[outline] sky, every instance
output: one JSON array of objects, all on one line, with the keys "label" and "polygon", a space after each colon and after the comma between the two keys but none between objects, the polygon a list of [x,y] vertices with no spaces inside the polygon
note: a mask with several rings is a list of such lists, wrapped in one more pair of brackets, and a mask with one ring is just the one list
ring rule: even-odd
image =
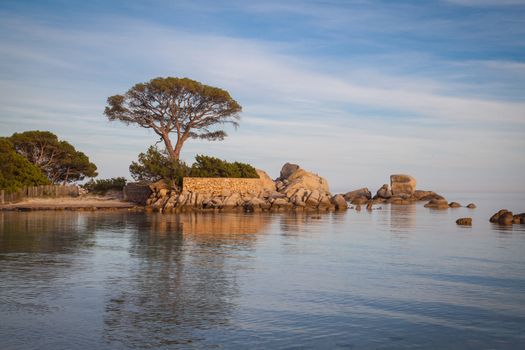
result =
[{"label": "sky", "polygon": [[107,120],[103,113],[107,97],[124,93],[136,83],[167,76],[185,77],[225,89],[243,106],[239,129],[228,128],[228,138],[220,142],[189,140],[183,148],[182,158],[190,164],[197,153],[234,161],[248,162],[276,177],[285,161],[295,163],[328,179],[332,192],[344,192],[365,186],[375,191],[395,173],[409,173],[418,180],[418,188],[446,192],[525,192],[525,0],[347,1],[63,1],[0,0],[0,137],[27,130],[49,130],[78,147],[98,166],[100,177],[129,176],[128,165],[159,138],[151,131]]}]

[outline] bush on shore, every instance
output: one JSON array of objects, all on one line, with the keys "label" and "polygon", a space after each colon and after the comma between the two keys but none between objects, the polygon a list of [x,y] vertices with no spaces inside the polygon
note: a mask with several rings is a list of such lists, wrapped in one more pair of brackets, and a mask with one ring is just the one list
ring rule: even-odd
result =
[{"label": "bush on shore", "polygon": [[82,186],[83,188],[92,193],[104,195],[109,191],[122,191],[127,181],[124,177],[117,177],[115,178],[94,180],[92,179],[83,185]]},{"label": "bush on shore", "polygon": [[242,178],[257,178],[259,177],[254,167],[246,163],[234,162],[233,163],[213,157],[202,155],[197,155],[195,163],[190,166],[181,161],[172,161],[165,151],[159,150],[154,146],[151,146],[146,153],[140,153],[137,162],[132,162],[129,168],[131,175],[135,181],[152,183],[162,179],[173,185],[182,186],[182,181],[183,177],[219,177]]}]

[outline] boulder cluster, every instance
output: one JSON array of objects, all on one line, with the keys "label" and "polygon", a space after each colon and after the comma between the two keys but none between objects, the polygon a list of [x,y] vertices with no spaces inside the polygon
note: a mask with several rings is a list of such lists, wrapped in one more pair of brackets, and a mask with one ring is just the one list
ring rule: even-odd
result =
[{"label": "boulder cluster", "polygon": [[327,181],[323,178],[305,170],[294,164],[286,163],[282,168],[279,177],[274,181],[263,171],[257,170],[261,181],[260,189],[240,192],[235,192],[224,190],[218,193],[203,191],[196,192],[188,191],[180,192],[170,188],[162,181],[151,185],[152,194],[146,204],[151,209],[164,212],[191,210],[243,210],[248,212],[257,211],[278,211],[294,209],[303,210],[346,210],[348,206],[344,197],[340,195],[331,195]]},{"label": "boulder cluster", "polygon": [[513,214],[512,212],[505,209],[501,209],[491,217],[489,221],[492,223],[495,223],[503,225],[521,224],[525,224],[525,213],[518,214],[514,215]]},{"label": "boulder cluster", "polygon": [[410,204],[415,202],[424,200],[428,201],[437,200],[446,201],[442,196],[432,191],[416,190],[416,179],[409,175],[390,175],[390,184],[385,184],[380,187],[373,197],[368,188],[363,188],[349,192],[343,195],[346,200],[355,205],[388,203],[393,204]]}]

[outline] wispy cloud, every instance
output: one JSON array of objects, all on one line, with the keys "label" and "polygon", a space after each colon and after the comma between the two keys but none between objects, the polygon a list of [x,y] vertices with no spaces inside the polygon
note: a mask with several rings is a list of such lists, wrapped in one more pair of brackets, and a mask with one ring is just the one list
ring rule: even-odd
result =
[{"label": "wispy cloud", "polygon": [[[0,114],[3,134],[28,128],[51,129],[83,146],[99,165],[103,176],[121,175],[137,154],[157,139],[145,130],[108,123],[102,115],[106,97],[126,90],[134,83],[158,76],[186,76],[227,89],[244,107],[243,124],[223,143],[192,142],[184,149],[184,157],[189,160],[196,153],[208,153],[227,158],[251,162],[276,174],[284,161],[296,161],[328,177],[335,189],[343,190],[356,185],[379,185],[386,180],[389,172],[407,171],[423,179],[423,184],[450,189],[448,169],[456,169],[459,184],[478,188],[493,178],[505,179],[502,187],[521,184],[516,175],[507,171],[511,167],[525,172],[525,164],[517,149],[525,149],[525,100],[518,94],[510,96],[506,93],[524,86],[523,62],[510,59],[477,59],[457,60],[415,50],[375,54],[369,52],[334,56],[308,53],[308,45],[294,43],[292,50],[286,42],[261,38],[189,31],[178,27],[118,16],[101,16],[87,25],[64,29],[55,25],[3,13],[1,25]],[[254,5],[247,10],[263,13],[276,10]],[[313,16],[310,8],[305,8],[304,16]],[[481,176],[473,182],[472,176],[481,172]]]}]

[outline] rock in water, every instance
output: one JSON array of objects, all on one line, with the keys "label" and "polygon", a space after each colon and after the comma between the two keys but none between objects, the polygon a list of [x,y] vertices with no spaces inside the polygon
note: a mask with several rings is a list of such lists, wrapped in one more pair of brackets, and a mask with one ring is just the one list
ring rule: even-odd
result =
[{"label": "rock in water", "polygon": [[448,203],[446,200],[447,199],[433,199],[428,202],[428,203],[424,205],[424,207],[434,209],[447,209],[449,208]]},{"label": "rock in water", "polygon": [[418,201],[423,200],[429,201],[433,199],[443,199],[444,197],[438,194],[433,191],[419,190],[415,190],[413,194],[412,193],[412,198]]},{"label": "rock in water", "polygon": [[472,224],[472,218],[460,218],[456,220],[456,224],[458,225],[471,226]]},{"label": "rock in water", "polygon": [[450,208],[457,208],[461,207],[461,204],[460,204],[456,202],[451,202],[449,205]]},{"label": "rock in water", "polygon": [[388,199],[392,197],[392,192],[390,189],[388,184],[384,184],[377,192],[375,197],[373,198],[379,198]]},{"label": "rock in water", "polygon": [[476,205],[474,203],[470,203],[465,207],[472,209],[476,208]]},{"label": "rock in water", "polygon": [[409,175],[398,174],[396,175],[391,175],[390,177],[392,194],[395,195],[405,194],[410,196],[415,192],[416,188],[416,179]]},{"label": "rock in water", "polygon": [[[489,221],[493,223],[497,223],[503,225],[512,225],[515,221],[514,222],[515,219],[513,213],[505,209],[501,209],[490,218]],[[520,213],[518,216],[521,215]],[[521,221],[521,216],[520,219]]]},{"label": "rock in water", "polygon": [[371,193],[368,189],[369,188],[362,188],[360,189],[348,192],[347,193],[343,195],[346,200],[351,202],[352,201],[356,198],[361,197],[365,197],[367,200],[372,198]]},{"label": "rock in water", "polygon": [[364,196],[358,196],[360,197],[356,197],[351,200],[351,204],[358,205],[367,204],[370,199]]},{"label": "rock in water", "polygon": [[348,205],[346,201],[342,195],[338,194],[334,196],[333,196],[331,200],[332,202],[335,206],[336,210],[346,210],[348,207]]}]

